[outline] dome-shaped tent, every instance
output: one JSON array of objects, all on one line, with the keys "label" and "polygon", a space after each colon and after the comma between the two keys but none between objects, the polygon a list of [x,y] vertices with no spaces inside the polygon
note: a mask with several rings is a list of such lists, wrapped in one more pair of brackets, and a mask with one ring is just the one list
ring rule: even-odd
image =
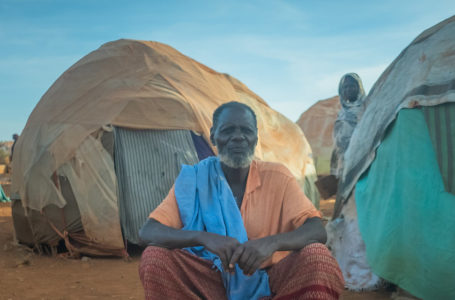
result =
[{"label": "dome-shaped tent", "polygon": [[[166,45],[155,42],[120,40],[104,45],[87,55],[62,74],[43,96],[31,114],[17,144],[13,164],[12,192],[20,196],[13,204],[13,217],[18,239],[26,243],[55,245],[62,237],[70,250],[101,254],[108,253],[119,254],[124,248],[124,238],[136,242],[138,229],[149,213],[164,197],[177,173],[181,163],[196,163],[201,156],[215,150],[208,143],[212,112],[222,103],[234,100],[246,103],[254,109],[258,117],[259,139],[256,158],[284,163],[307,190],[314,190],[313,182],[305,181],[305,177],[314,176],[314,167],[310,154],[311,150],[300,129],[285,117],[271,109],[266,103],[235,78],[215,71],[197,62]],[[314,202],[318,201],[317,196],[309,196]]]},{"label": "dome-shaped tent", "polygon": [[310,145],[312,150],[313,158],[317,173],[319,176],[330,175],[330,164],[332,153],[334,148],[333,133],[334,124],[341,106],[338,95],[330,98],[318,101],[303,113],[296,122],[302,130]]}]

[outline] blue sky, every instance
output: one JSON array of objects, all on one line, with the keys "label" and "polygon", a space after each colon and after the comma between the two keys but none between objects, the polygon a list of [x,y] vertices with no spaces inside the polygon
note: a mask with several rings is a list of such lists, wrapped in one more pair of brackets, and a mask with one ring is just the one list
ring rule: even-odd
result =
[{"label": "blue sky", "polygon": [[370,1],[247,1],[208,1],[167,1],[63,0],[0,0],[0,105],[2,113],[0,123],[0,140],[9,140],[14,132],[21,133],[29,115],[43,94],[62,73],[79,59],[108,41],[124,38],[159,41],[168,44],[183,53],[220,72],[228,73],[240,80],[277,110],[295,122],[300,114],[317,101],[336,95],[339,77],[348,72],[357,72],[363,79],[365,87],[368,91],[381,73],[406,46],[423,30],[455,14],[455,1],[434,0]]}]

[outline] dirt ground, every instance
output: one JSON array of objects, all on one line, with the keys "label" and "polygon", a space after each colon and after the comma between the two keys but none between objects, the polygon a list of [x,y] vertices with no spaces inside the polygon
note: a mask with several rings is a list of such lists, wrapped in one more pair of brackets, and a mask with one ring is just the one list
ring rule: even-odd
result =
[{"label": "dirt ground", "polygon": [[[72,259],[33,254],[28,248],[19,246],[14,243],[14,232],[12,222],[10,203],[0,203],[0,300],[56,299],[60,300],[85,299],[143,299],[144,295],[138,275],[138,269],[139,259],[138,255],[132,257],[130,263],[118,258],[96,258]],[[383,291],[357,293],[345,291],[341,299],[354,300],[372,299],[377,300],[390,299],[391,292]],[[330,216],[334,203],[334,199],[321,201],[321,210],[326,217]],[[5,192],[10,190],[5,186]]]}]

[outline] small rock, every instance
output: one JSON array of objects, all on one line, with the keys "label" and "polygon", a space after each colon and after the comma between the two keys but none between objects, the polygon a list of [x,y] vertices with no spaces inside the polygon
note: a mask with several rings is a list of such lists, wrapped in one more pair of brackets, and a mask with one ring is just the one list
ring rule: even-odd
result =
[{"label": "small rock", "polygon": [[84,256],[81,258],[82,263],[83,262],[87,262],[91,260],[91,258]]},{"label": "small rock", "polygon": [[16,267],[20,267],[18,268],[25,266],[30,266],[31,264],[30,259],[28,258],[23,258],[23,259],[16,261]]}]

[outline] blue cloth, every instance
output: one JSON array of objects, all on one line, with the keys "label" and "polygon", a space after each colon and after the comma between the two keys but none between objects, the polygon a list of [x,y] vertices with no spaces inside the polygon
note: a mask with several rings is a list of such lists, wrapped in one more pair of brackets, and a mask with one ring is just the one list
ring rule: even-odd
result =
[{"label": "blue cloth", "polygon": [[[222,170],[218,157],[210,157],[193,166],[183,165],[175,184],[175,194],[184,230],[205,231],[235,238],[241,243],[245,243],[248,239],[241,215],[231,190]],[[220,271],[226,291],[228,299],[256,299],[270,295],[268,275],[264,270],[259,270],[250,276],[245,276],[237,264],[234,273],[225,272],[219,257],[200,246],[200,247],[185,248],[190,252],[204,259],[211,260],[216,268]]]}]

